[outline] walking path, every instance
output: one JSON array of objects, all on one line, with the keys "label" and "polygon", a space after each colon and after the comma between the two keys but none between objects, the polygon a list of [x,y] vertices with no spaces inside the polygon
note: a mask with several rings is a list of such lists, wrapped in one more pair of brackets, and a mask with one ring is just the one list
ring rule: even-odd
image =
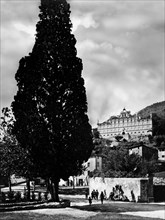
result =
[{"label": "walking path", "polygon": [[[73,208],[71,207],[77,206],[81,206],[86,205],[89,203],[87,202],[71,202],[71,206],[70,208],[51,209],[41,209],[22,211],[20,212],[29,212],[41,214],[52,215],[65,215],[73,217],[80,219],[85,219],[89,217],[95,216],[101,212],[97,212],[81,210]],[[128,215],[144,217],[153,218],[165,219],[165,203],[160,203],[161,206],[162,204],[162,210],[152,211],[145,211],[127,212],[123,212],[117,214]],[[92,205],[93,204],[100,204],[100,201],[93,201]],[[108,203],[108,201],[103,202],[106,203]],[[17,213],[21,211],[16,211]]]},{"label": "walking path", "polygon": [[127,212],[121,213],[119,214],[128,215],[138,216],[142,217],[155,218],[165,219],[165,208],[164,210],[150,211],[143,211],[131,212]]},{"label": "walking path", "polygon": [[[72,208],[64,208],[60,209],[40,209],[36,210],[20,211],[22,212],[29,212],[41,214],[52,215],[65,215],[78,218],[85,218],[83,219],[90,217],[95,216],[100,213],[98,212],[88,211],[80,210]],[[128,212],[120,213],[118,214],[127,215],[139,216],[141,217],[156,218],[165,219],[165,210],[157,210],[159,211],[155,211],[133,212]],[[15,211],[18,213],[19,211]]]},{"label": "walking path", "polygon": [[52,215],[57,215],[62,214],[60,215],[65,215],[78,218],[86,218],[94,216],[96,216],[99,212],[86,211],[72,208],[63,208],[65,209],[61,208],[63,209],[47,209],[35,210],[31,210],[30,212],[43,214]]},{"label": "walking path", "polygon": [[[72,207],[76,206],[80,206],[89,205],[88,200],[86,200],[82,202],[81,201],[75,202],[71,202],[71,207],[69,208],[51,209],[42,209],[19,211],[14,211],[18,213],[26,212],[30,212],[42,214],[51,215],[66,215],[77,218],[82,218],[84,219],[90,217],[95,216],[101,212],[97,212],[81,210],[73,208]],[[122,212],[118,214],[127,215],[138,216],[143,217],[154,218],[165,219],[165,203],[155,203],[161,205],[162,205],[162,210],[152,211],[145,211],[127,212]],[[85,198],[85,195],[60,195],[60,197],[81,198]],[[20,186],[15,186],[14,188],[18,190],[23,190],[24,186],[24,184],[21,184],[21,188]],[[94,200],[93,199],[92,204],[100,204],[100,201]],[[8,189],[8,188],[4,188],[3,191],[9,190]],[[108,201],[104,201],[104,203],[111,203]],[[148,203],[151,204],[156,204],[154,203]]]}]

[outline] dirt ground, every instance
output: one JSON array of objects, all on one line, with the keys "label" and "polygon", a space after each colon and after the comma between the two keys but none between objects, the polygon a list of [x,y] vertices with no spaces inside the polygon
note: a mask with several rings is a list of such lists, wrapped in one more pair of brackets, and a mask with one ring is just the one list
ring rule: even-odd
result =
[{"label": "dirt ground", "polygon": [[[63,220],[74,220],[78,219],[87,220],[106,220],[104,219],[115,220],[156,220],[165,219],[165,204],[161,203],[162,204],[136,203],[124,202],[126,203],[118,202],[104,201],[104,205],[99,201],[94,200],[91,206],[88,204],[88,200],[84,198],[78,198],[75,196],[70,197],[66,196],[71,200],[71,208],[49,209],[43,209],[23,211],[7,212],[0,213],[0,219],[5,220]],[[62,197],[65,198],[67,197]]]}]

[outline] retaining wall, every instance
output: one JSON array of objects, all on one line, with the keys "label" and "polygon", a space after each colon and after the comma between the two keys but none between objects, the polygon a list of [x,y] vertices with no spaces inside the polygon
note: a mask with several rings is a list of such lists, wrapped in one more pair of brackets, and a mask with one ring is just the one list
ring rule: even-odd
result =
[{"label": "retaining wall", "polygon": [[[149,192],[152,192],[153,191],[149,189],[152,187],[152,182],[151,184],[148,178],[106,178],[96,177],[94,178],[90,178],[89,181],[89,192],[91,196],[92,189],[93,190],[98,190],[100,195],[100,193],[101,191],[106,192],[107,199],[109,196],[113,189],[116,185],[120,185],[121,186],[125,196],[131,201],[133,200],[132,195],[133,192],[136,203],[137,202],[141,200],[142,201],[148,201],[148,198],[152,196],[151,193],[149,196]],[[132,190],[132,194],[131,192]]]}]

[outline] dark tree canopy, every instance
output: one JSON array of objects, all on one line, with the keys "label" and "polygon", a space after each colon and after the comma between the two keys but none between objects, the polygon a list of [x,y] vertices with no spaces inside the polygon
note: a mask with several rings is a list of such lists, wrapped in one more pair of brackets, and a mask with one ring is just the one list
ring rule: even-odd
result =
[{"label": "dark tree canopy", "polygon": [[84,81],[82,77],[82,60],[76,56],[77,52],[75,47],[76,41],[74,36],[71,32],[70,7],[66,0],[41,0],[39,19],[40,19],[36,26],[36,40],[31,53],[20,60],[19,67],[15,77],[17,81],[18,91],[12,104],[14,114],[16,121],[14,127],[14,132],[21,146],[27,149],[38,168],[42,177],[49,177],[54,181],[58,182],[60,178],[66,179],[71,175],[76,175],[80,172],[81,174],[82,163],[88,159],[93,148],[91,128],[87,114],[87,106],[86,91],[84,85]]}]

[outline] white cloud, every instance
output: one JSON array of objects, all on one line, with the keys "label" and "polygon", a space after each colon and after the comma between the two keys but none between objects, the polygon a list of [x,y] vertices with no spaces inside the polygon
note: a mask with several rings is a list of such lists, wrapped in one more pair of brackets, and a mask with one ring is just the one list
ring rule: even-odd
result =
[{"label": "white cloud", "polygon": [[96,28],[98,25],[93,18],[92,13],[86,13],[88,14],[84,14],[80,16],[72,16],[71,21],[72,19],[73,25],[72,31],[74,32],[79,28],[77,27],[82,26],[88,29],[89,28],[91,27]]},{"label": "white cloud", "polygon": [[30,37],[34,38],[35,32],[36,34],[35,26],[33,25],[26,25],[22,23],[18,22],[20,23],[17,22],[13,24],[17,32],[20,31],[18,32],[23,32],[30,35]]}]

